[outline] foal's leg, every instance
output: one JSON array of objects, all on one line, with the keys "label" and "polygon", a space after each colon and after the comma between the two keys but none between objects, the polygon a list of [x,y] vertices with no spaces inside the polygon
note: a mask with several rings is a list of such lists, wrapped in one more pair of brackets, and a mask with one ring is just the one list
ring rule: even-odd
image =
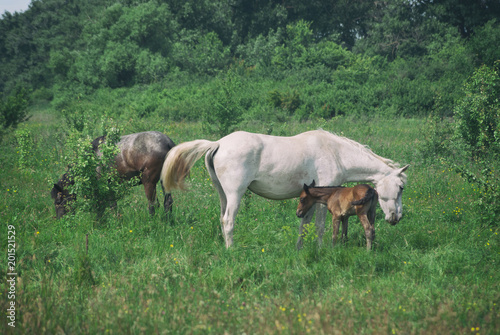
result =
[{"label": "foal's leg", "polygon": [[370,222],[368,219],[366,214],[359,214],[358,216],[365,231],[365,235],[367,244],[367,251],[371,250],[374,237],[375,236],[374,227]]},{"label": "foal's leg", "polygon": [[334,247],[336,243],[339,231],[340,223],[341,218],[338,216],[332,215],[333,217],[332,221],[333,225],[332,242],[332,246]]},{"label": "foal's leg", "polygon": [[348,216],[344,216],[342,219],[342,241],[343,243],[347,243],[348,225],[348,221],[349,217]]}]

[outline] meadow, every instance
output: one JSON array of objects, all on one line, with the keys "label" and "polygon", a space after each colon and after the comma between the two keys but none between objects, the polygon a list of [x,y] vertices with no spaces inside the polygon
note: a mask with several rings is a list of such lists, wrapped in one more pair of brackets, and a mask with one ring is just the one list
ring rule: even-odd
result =
[{"label": "meadow", "polygon": [[[309,230],[303,250],[295,250],[299,221],[295,214],[298,199],[271,201],[247,192],[237,218],[233,248],[226,251],[220,229],[218,196],[201,159],[191,171],[188,192],[174,191],[174,209],[167,217],[162,208],[150,217],[142,187],[136,187],[104,221],[97,221],[87,212],[56,219],[50,189],[64,171],[64,133],[59,115],[41,110],[32,110],[33,117],[19,128],[32,144],[30,152],[21,151],[14,132],[5,137],[0,155],[3,169],[0,179],[0,250],[1,334],[366,334],[492,334],[500,332],[500,298],[498,265],[500,260],[499,227],[483,224],[475,203],[479,189],[461,179],[439,156],[425,157],[420,150],[427,140],[425,119],[400,119],[335,117],[329,120],[292,121],[273,124],[256,121],[243,121],[238,129],[285,136],[320,128],[345,136],[367,145],[376,153],[404,165],[409,163],[408,182],[403,193],[404,217],[397,226],[391,226],[384,221],[381,209],[377,209],[375,246],[371,252],[366,251],[363,230],[356,217],[350,218],[349,242],[331,248],[331,226],[327,225],[323,246],[318,249],[313,228]],[[147,117],[139,122],[123,123],[124,133],[146,130],[161,130],[177,143],[201,138],[216,139],[197,122],[168,122]],[[8,230],[15,230],[15,270],[17,274],[14,300],[7,297],[10,290],[8,263]],[[15,328],[9,326],[8,311],[10,301],[15,301]]]}]

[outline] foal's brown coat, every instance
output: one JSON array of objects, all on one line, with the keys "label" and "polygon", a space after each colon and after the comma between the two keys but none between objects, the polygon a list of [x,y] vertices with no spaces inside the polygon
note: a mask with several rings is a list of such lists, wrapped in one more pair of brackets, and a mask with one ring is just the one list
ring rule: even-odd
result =
[{"label": "foal's brown coat", "polygon": [[321,203],[327,206],[333,217],[333,231],[332,242],[335,246],[339,230],[340,221],[342,221],[342,239],[347,240],[348,218],[353,215],[358,216],[364,229],[367,243],[367,250],[371,249],[373,241],[375,237],[374,223],[376,206],[378,201],[378,195],[375,189],[368,185],[364,184],[360,184],[353,187],[314,187],[315,181],[310,186],[304,184],[304,188],[300,196],[300,201],[296,213],[298,217],[303,217],[315,203]]}]

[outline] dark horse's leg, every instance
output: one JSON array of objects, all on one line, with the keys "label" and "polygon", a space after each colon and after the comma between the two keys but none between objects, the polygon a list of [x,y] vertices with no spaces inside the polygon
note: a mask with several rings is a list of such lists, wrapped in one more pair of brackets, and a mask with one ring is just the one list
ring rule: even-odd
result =
[{"label": "dark horse's leg", "polygon": [[[158,204],[156,189],[157,182],[159,181],[159,174],[155,173],[155,177],[153,178],[150,177],[150,171],[147,170],[143,172],[142,179],[142,183],[143,183],[147,199],[148,199],[149,213],[154,216],[155,212],[155,208]],[[164,199],[163,203],[165,212],[171,211],[173,202],[171,194],[164,191]]]},{"label": "dark horse's leg", "polygon": [[149,213],[152,215],[156,214],[155,213],[155,207],[157,202],[156,189],[156,183],[153,183],[149,181],[144,181],[143,183],[146,195],[146,196],[148,200]]},{"label": "dark horse's leg", "polygon": [[164,198],[164,209],[166,213],[172,210],[172,207],[173,201],[172,197],[170,193],[165,193]]}]

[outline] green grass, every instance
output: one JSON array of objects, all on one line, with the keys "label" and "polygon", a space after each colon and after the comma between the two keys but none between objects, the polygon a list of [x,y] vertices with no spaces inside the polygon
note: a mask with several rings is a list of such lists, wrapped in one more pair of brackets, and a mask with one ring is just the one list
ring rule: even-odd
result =
[{"label": "green grass", "polygon": [[[0,333],[167,334],[269,334],[358,334],[384,334],[441,333],[490,334],[500,332],[498,263],[500,259],[498,228],[482,224],[473,203],[476,190],[441,163],[438,156],[434,162],[423,161],[417,147],[425,140],[421,136],[425,121],[412,119],[384,120],[335,119],[273,125],[272,134],[289,135],[320,127],[369,145],[375,152],[403,164],[411,164],[403,197],[404,218],[397,226],[389,226],[378,208],[375,246],[373,252],[366,252],[364,234],[357,218],[350,218],[349,242],[331,248],[331,226],[327,226],[323,247],[319,247],[310,239],[299,253],[295,248],[299,222],[295,215],[297,200],[270,201],[247,192],[237,218],[233,248],[226,251],[220,229],[219,199],[201,160],[192,168],[189,192],[174,191],[174,208],[167,223],[163,209],[150,218],[142,188],[138,187],[120,203],[117,213],[112,212],[107,222],[95,222],[89,214],[82,213],[56,220],[49,192],[52,185],[64,171],[62,132],[55,118],[36,116],[23,127],[31,131],[35,145],[25,170],[19,171],[17,148],[13,136],[5,138],[1,156],[3,169],[0,184],[1,249],[0,286],[2,312],[7,310],[7,224],[15,225],[17,247],[16,252],[16,329],[9,328],[6,317],[0,320]],[[198,123],[164,123],[147,119],[140,122],[139,127],[163,131],[177,143],[198,138],[210,138]],[[242,129],[258,132],[270,132],[269,124],[247,122]],[[128,122],[127,131],[138,131]]]}]

